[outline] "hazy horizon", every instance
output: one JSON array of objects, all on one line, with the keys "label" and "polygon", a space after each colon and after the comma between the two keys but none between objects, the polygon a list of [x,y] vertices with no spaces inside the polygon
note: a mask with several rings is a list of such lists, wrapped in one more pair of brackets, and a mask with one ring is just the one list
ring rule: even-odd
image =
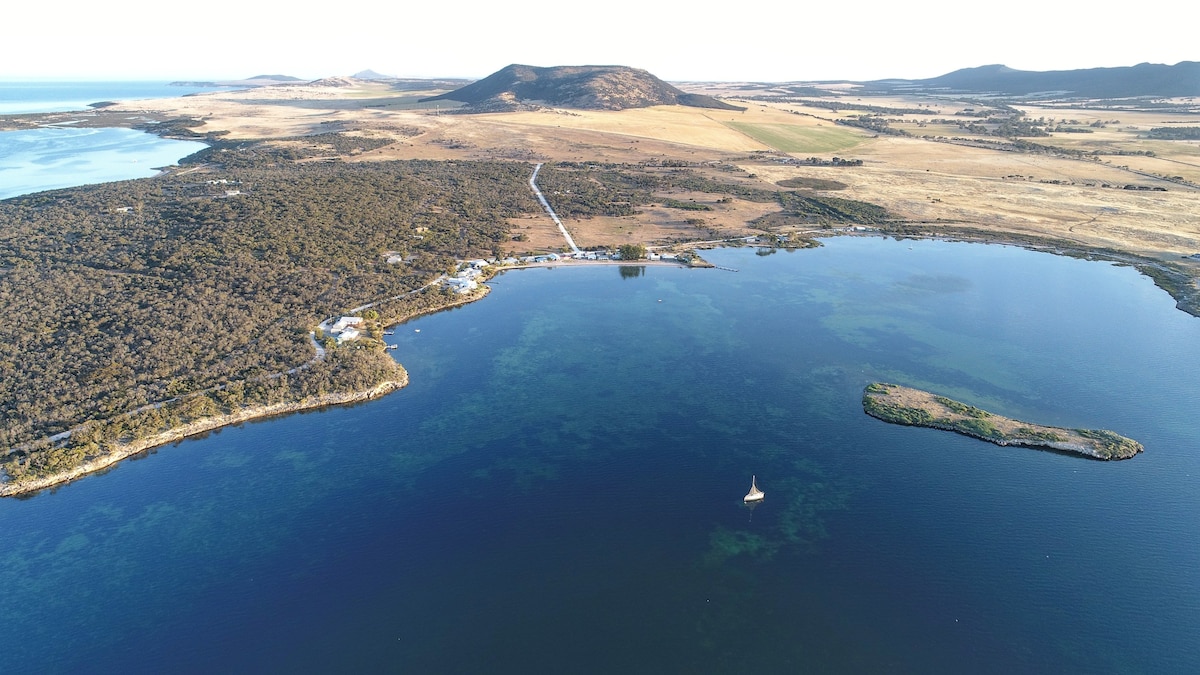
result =
[{"label": "hazy horizon", "polygon": [[[1165,20],[1155,12],[1115,13],[1064,5],[1015,0],[1003,7],[957,8],[953,14],[870,0],[852,5],[692,11],[625,0],[608,2],[601,13],[542,0],[503,4],[469,2],[451,12],[438,5],[399,5],[369,1],[351,12],[324,11],[317,14],[226,0],[213,0],[201,6],[165,6],[142,0],[118,0],[115,6],[65,0],[57,6],[53,35],[36,30],[12,31],[0,45],[0,80],[232,80],[265,73],[287,74],[307,80],[368,70],[406,78],[480,78],[514,62],[537,65],[620,64],[644,69],[668,81],[789,81],[921,79],[979,65],[1002,64],[1018,70],[1047,71],[1198,60],[1190,22]],[[45,21],[41,7],[25,4],[9,9],[11,26],[38,26]]]},{"label": "hazy horizon", "polygon": [[[484,73],[471,75],[449,74],[409,75],[393,73],[368,66],[347,72],[328,72],[320,74],[297,73],[284,69],[255,71],[243,75],[138,76],[103,75],[83,76],[20,76],[0,74],[0,82],[11,83],[132,82],[158,83],[169,82],[238,82],[266,75],[293,77],[301,81],[308,82],[331,77],[350,77],[360,72],[372,71],[379,75],[399,79],[451,79],[474,80],[482,79],[511,64],[506,63]],[[1180,63],[1200,61],[1199,57],[1167,63],[1151,61],[1112,65],[1082,66],[1077,68],[1033,69],[1019,68],[1006,63],[985,63],[950,67],[938,72],[917,77],[890,75],[861,79],[847,77],[768,79],[740,78],[736,79],[700,78],[672,78],[636,64],[624,63],[535,63],[513,62],[537,67],[603,65],[627,66],[647,70],[664,80],[676,82],[858,82],[895,79],[902,80],[914,80],[932,78],[960,70],[999,65],[1026,72],[1041,72],[1130,67],[1143,64],[1174,66]]]}]

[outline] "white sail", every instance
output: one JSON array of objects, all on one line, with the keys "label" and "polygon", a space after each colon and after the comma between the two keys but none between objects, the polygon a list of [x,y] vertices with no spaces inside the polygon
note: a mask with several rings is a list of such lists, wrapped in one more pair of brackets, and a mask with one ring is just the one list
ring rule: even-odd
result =
[{"label": "white sail", "polygon": [[765,494],[756,486],[756,477],[752,475],[752,483],[750,491],[744,498],[744,502],[752,502],[764,500]]}]

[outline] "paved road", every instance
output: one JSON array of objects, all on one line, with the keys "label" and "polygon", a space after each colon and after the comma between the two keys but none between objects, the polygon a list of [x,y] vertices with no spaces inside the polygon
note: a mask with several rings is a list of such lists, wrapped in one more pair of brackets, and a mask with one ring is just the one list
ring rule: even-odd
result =
[{"label": "paved road", "polygon": [[559,228],[567,243],[574,253],[582,253],[576,244],[536,184],[536,178],[543,164],[538,162],[529,181],[529,185],[544,208]]}]

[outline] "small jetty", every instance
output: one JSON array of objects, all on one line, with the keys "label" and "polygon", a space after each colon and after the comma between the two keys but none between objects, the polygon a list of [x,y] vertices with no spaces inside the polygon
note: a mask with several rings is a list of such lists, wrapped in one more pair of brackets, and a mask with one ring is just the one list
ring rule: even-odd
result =
[{"label": "small jetty", "polygon": [[744,503],[752,503],[761,501],[765,498],[765,493],[759,489],[756,483],[756,477],[752,475],[752,482],[750,490],[744,498]]},{"label": "small jetty", "polygon": [[931,393],[894,384],[876,382],[868,385],[863,393],[863,406],[866,413],[883,421],[902,425],[927,427],[955,432],[1003,446],[1020,446],[1049,449],[1102,460],[1128,459],[1143,451],[1142,444],[1111,431],[1100,429],[1071,429],[1024,422],[994,414],[964,403]]}]

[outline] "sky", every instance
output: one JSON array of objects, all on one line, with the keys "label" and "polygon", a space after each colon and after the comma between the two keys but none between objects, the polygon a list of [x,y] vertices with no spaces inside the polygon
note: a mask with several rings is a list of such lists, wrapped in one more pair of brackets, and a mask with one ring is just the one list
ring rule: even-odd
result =
[{"label": "sky", "polygon": [[390,76],[480,78],[513,62],[537,66],[613,64],[643,68],[668,81],[753,81],[860,80],[934,77],[960,68],[1001,63],[1021,70],[1055,70],[1200,60],[1200,45],[1188,2],[1149,0],[1135,10],[1096,3],[1011,0],[1003,3],[883,2],[876,0],[805,2],[714,3],[706,10],[696,1],[617,0],[577,3],[543,0],[428,2],[379,1],[266,3],[261,0],[206,0],[199,2],[60,0],[49,4],[21,2],[4,10],[6,29],[0,44],[0,80],[29,79],[197,80],[241,79],[261,74],[280,74],[309,79],[373,70]]}]

